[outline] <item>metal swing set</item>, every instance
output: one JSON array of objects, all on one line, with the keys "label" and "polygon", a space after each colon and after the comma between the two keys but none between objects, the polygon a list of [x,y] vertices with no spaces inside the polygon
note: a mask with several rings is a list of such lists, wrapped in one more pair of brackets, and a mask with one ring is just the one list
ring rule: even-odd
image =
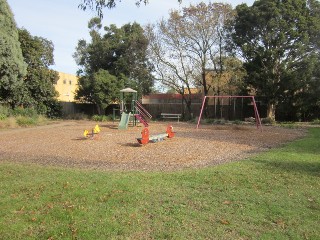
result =
[{"label": "metal swing set", "polygon": [[201,118],[203,113],[203,111],[205,104],[207,98],[242,98],[247,98],[251,99],[254,110],[255,118],[257,129],[261,129],[259,130],[262,131],[262,128],[261,121],[257,107],[257,105],[254,96],[204,96],[202,103],[202,105],[200,113],[198,120],[197,126],[196,128],[198,129],[200,125]]}]

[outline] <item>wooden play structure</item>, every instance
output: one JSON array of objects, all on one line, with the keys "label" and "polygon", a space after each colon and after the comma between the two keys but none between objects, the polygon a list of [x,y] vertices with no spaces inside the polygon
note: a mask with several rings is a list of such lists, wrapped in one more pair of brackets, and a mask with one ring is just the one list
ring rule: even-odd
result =
[{"label": "wooden play structure", "polygon": [[154,142],[153,143],[157,142],[162,141],[166,138],[173,138],[174,136],[173,128],[170,124],[167,128],[166,133],[159,134],[155,135],[149,135],[149,130],[148,128],[144,128],[141,132],[142,137],[141,138],[137,138],[137,140],[140,144],[144,145],[150,142]]},{"label": "wooden play structure", "polygon": [[84,130],[83,136],[84,134],[85,138],[88,138],[92,140],[95,139],[100,139],[100,129],[98,125],[96,125],[91,131],[87,130]]}]

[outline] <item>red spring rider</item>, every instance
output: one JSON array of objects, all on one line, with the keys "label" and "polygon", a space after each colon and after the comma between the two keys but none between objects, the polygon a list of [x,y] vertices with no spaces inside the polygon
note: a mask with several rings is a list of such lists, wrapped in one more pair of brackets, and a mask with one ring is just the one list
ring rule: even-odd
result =
[{"label": "red spring rider", "polygon": [[164,140],[166,138],[173,138],[174,136],[173,128],[170,124],[167,128],[166,133],[159,134],[150,136],[148,128],[144,128],[141,133],[142,135],[142,137],[141,138],[137,138],[137,140],[139,143],[144,145],[145,144],[149,143],[149,141],[154,142],[156,142]]}]

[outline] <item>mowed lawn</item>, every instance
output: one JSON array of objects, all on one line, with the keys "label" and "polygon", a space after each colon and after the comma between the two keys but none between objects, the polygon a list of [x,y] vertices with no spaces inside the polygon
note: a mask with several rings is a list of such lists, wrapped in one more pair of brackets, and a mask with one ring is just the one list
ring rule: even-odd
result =
[{"label": "mowed lawn", "polygon": [[0,239],[320,239],[320,128],[310,128],[308,136],[280,148],[271,150],[246,160],[203,169],[172,172],[105,172],[45,167],[0,162]]}]

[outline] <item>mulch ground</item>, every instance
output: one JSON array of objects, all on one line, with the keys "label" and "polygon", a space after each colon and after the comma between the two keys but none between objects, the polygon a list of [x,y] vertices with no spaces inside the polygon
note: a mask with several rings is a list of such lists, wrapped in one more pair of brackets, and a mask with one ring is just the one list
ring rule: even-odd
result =
[{"label": "mulch ground", "polygon": [[263,126],[262,132],[252,125],[203,125],[197,130],[195,124],[171,122],[151,122],[149,128],[150,134],[165,133],[168,124],[172,124],[176,133],[174,138],[141,146],[135,139],[141,137],[142,126],[130,127],[126,130],[118,130],[116,122],[98,123],[101,129],[100,138],[95,140],[85,139],[82,134],[85,129],[91,130],[97,123],[90,121],[62,121],[49,125],[36,127],[4,130],[0,130],[0,161],[26,163],[33,163],[43,165],[104,170],[153,170],[162,171],[204,167],[247,158],[253,154],[276,147],[305,135],[306,131],[304,128],[292,129],[270,126]]}]

